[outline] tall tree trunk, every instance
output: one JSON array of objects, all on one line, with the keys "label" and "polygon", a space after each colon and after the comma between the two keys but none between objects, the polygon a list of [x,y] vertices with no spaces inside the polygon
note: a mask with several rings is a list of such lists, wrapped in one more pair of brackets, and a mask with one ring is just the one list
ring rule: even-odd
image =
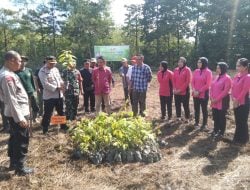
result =
[{"label": "tall tree trunk", "polygon": [[135,44],[136,48],[136,54],[140,53],[139,52],[138,45],[138,14],[136,17],[136,32],[135,30],[136,34]]},{"label": "tall tree trunk", "polygon": [[198,43],[199,29],[199,18],[200,14],[199,11],[199,7],[197,11],[196,24],[195,37],[194,48],[196,53],[198,49]]},{"label": "tall tree trunk", "polygon": [[179,58],[180,50],[180,23],[179,20],[180,22],[179,15],[179,7],[177,3],[177,55]]},{"label": "tall tree trunk", "polygon": [[52,22],[53,26],[53,52],[56,57],[56,52],[57,54],[56,49],[56,30],[55,26],[56,28],[55,23],[55,0],[53,0],[52,13],[52,20],[53,24]]},{"label": "tall tree trunk", "polygon": [[7,36],[6,29],[4,26],[3,30],[4,40],[4,47],[6,53],[8,50],[8,41]]}]

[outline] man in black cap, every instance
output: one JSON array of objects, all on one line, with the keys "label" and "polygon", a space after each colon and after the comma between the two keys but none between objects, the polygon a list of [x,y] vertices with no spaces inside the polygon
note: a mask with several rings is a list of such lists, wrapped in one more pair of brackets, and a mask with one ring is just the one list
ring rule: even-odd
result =
[{"label": "man in black cap", "polygon": [[[43,118],[41,124],[43,128],[43,134],[47,134],[48,132],[48,128],[50,124],[51,117],[53,113],[54,108],[55,108],[59,116],[64,116],[65,114],[63,110],[63,100],[64,82],[62,79],[58,69],[55,66],[57,62],[55,57],[53,56],[49,56],[47,57],[46,58],[46,64],[40,69],[39,74],[39,78],[42,84],[43,88],[44,111],[44,113]],[[65,125],[67,124],[62,124],[60,129],[66,130],[69,128]]]},{"label": "man in black cap", "polygon": [[25,56],[21,56],[21,64],[20,71],[19,69],[16,73],[19,77],[27,93],[29,98],[29,102],[31,106],[32,110],[32,118],[34,122],[36,122],[36,118],[39,111],[39,108],[37,104],[36,99],[34,95],[34,93],[36,89],[33,77],[33,74],[32,69],[31,69],[27,67],[26,66],[28,62],[28,58]]}]

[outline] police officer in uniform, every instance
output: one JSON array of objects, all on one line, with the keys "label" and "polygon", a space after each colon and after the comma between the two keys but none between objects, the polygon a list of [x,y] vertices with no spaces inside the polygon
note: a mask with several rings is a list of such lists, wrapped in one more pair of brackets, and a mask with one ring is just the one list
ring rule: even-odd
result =
[{"label": "police officer in uniform", "polygon": [[[38,75],[43,87],[44,112],[43,118],[41,123],[43,130],[43,134],[47,134],[50,121],[54,108],[55,108],[59,116],[64,116],[63,105],[63,99],[64,83],[60,75],[59,71],[55,66],[57,62],[55,57],[53,56],[49,56],[47,57],[46,58],[46,63],[40,70]],[[61,129],[66,130],[69,128],[64,124],[61,124]]]},{"label": "police officer in uniform", "polygon": [[19,78],[15,74],[14,72],[20,69],[21,61],[21,57],[16,51],[10,51],[5,54],[5,63],[3,67],[0,71],[0,95],[2,98],[5,105],[4,114],[8,119],[10,126],[10,137],[8,147],[8,155],[10,158],[10,170],[15,170],[15,173],[19,175],[24,175],[28,174],[33,173],[33,169],[24,167],[24,163],[29,144],[28,121],[29,111],[28,96]]}]

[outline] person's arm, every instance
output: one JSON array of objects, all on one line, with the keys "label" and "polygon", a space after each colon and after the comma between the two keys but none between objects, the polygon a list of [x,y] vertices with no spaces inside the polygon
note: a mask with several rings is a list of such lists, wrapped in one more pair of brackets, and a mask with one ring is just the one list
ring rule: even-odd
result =
[{"label": "person's arm", "polygon": [[170,70],[169,75],[169,84],[170,92],[170,96],[173,96],[173,74]]},{"label": "person's arm", "polygon": [[94,84],[95,86],[96,84],[96,70],[93,70],[92,75],[92,81]]},{"label": "person's arm", "polygon": [[219,96],[215,98],[216,101],[220,101],[221,100],[227,95],[228,95],[229,92],[231,88],[232,84],[232,82],[230,78],[227,78],[227,80],[225,82],[224,88],[222,92],[218,95]]},{"label": "person's arm", "polygon": [[123,70],[121,66],[119,69],[119,73],[120,77],[124,77]]},{"label": "person's arm", "polygon": [[160,71],[158,71],[157,75],[157,79],[160,84],[162,80],[161,74],[162,76],[162,72]]},{"label": "person's arm", "polygon": [[195,89],[195,81],[196,69],[193,73],[191,81],[191,85],[193,92]]},{"label": "person's arm", "polygon": [[203,92],[207,91],[210,87],[212,79],[212,72],[211,71],[207,71],[206,76],[206,83],[199,91],[200,93]]},{"label": "person's arm", "polygon": [[35,86],[36,86],[36,90],[39,94],[40,93],[39,82],[38,84],[39,77],[38,79],[39,75],[38,77],[39,70],[38,70],[36,71],[35,72],[33,78]]},{"label": "person's arm", "polygon": [[175,73],[176,71],[174,69],[173,73],[172,82],[173,86],[173,90],[177,89],[176,88],[176,74]]},{"label": "person's arm", "polygon": [[246,96],[250,89],[250,77],[248,76],[247,75],[244,81],[243,87],[241,92],[239,92],[237,97],[234,99],[239,102],[242,98],[243,100],[245,96]]},{"label": "person's arm", "polygon": [[147,75],[148,83],[150,83],[152,79],[152,72],[150,67],[148,65],[147,67]]},{"label": "person's arm", "polygon": [[55,92],[58,88],[59,87],[55,84],[53,84],[49,83],[49,82],[46,75],[44,71],[40,70],[39,73],[39,78],[42,84],[43,88],[53,92]]},{"label": "person's arm", "polygon": [[23,127],[27,127],[27,122],[23,114],[22,108],[19,104],[17,100],[17,94],[15,89],[16,89],[15,79],[11,76],[7,76],[2,80],[1,85],[1,87],[3,91],[5,98],[4,98],[6,106],[7,104],[10,110],[11,116],[14,120],[15,122],[20,124],[22,128]]},{"label": "person's arm", "polygon": [[186,91],[186,90],[190,83],[191,79],[191,72],[188,68],[185,73],[186,75],[186,79],[187,80],[183,81],[183,83],[180,88],[179,87],[180,92]]},{"label": "person's arm", "polygon": [[129,83],[129,92],[133,87],[134,73],[134,67],[132,67],[131,70],[130,78]]},{"label": "person's arm", "polygon": [[29,69],[29,70],[31,77],[31,82],[32,86],[34,89],[35,91],[37,88],[36,84],[35,86],[33,71],[32,73],[32,69]]},{"label": "person's arm", "polygon": [[83,95],[83,87],[82,83],[83,79],[81,75],[80,71],[76,71],[78,72],[78,78],[79,86],[80,94]]}]

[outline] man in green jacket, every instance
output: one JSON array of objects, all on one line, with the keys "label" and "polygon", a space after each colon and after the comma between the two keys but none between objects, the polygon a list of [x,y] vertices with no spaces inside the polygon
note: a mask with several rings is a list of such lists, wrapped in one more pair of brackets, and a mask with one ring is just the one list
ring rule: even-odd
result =
[{"label": "man in green jacket", "polygon": [[19,76],[19,77],[28,95],[30,104],[32,109],[32,117],[34,122],[36,122],[36,118],[39,111],[39,108],[37,104],[36,99],[34,95],[35,89],[36,89],[35,84],[33,78],[33,74],[32,69],[26,67],[26,66],[28,62],[28,58],[25,56],[21,56],[21,66],[20,70],[15,73]]}]

